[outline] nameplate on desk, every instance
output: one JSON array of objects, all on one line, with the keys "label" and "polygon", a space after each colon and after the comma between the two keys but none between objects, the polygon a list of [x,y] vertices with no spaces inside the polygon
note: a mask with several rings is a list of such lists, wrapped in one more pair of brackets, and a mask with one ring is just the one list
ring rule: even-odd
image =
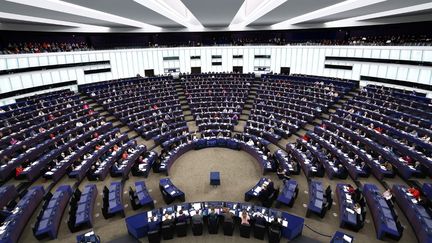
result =
[{"label": "nameplate on desk", "polygon": [[343,240],[344,240],[349,243],[353,242],[352,241],[352,238],[346,235],[343,236]]},{"label": "nameplate on desk", "polygon": [[254,189],[254,192],[258,193],[262,190],[261,187],[258,187]]},{"label": "nameplate on desk", "polygon": [[352,210],[353,209],[348,208],[346,208],[346,211],[352,214],[356,213]]}]

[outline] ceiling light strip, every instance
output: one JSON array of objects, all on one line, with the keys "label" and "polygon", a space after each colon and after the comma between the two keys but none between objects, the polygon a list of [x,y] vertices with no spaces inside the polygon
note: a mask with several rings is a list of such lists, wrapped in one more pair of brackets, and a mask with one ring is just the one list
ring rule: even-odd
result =
[{"label": "ceiling light strip", "polygon": [[386,17],[396,15],[403,14],[425,10],[432,9],[432,3],[424,3],[426,4],[421,4],[402,8],[385,11],[355,17],[349,18],[334,21],[326,22],[324,27],[342,26],[346,26],[355,25],[362,21],[366,20],[371,19]]},{"label": "ceiling light strip", "polygon": [[190,29],[197,30],[205,28],[200,22],[186,6],[179,0],[134,0],[135,2],[152,10]]},{"label": "ceiling light strip", "polygon": [[237,30],[242,29],[251,23],[252,23],[269,12],[278,7],[288,0],[245,0],[241,6],[237,13],[231,22],[228,28],[231,30]]},{"label": "ceiling light strip", "polygon": [[312,20],[317,19],[328,16],[351,10],[356,9],[375,4],[386,1],[387,0],[348,0],[314,11],[292,18],[273,25],[270,27],[273,29],[283,29],[288,28],[292,25],[305,22]]},{"label": "ceiling light strip", "polygon": [[120,24],[139,28],[143,28],[149,30],[159,30],[162,28],[155,26],[151,25],[141,22],[119,16],[93,9],[70,3],[58,0],[5,0],[7,1],[15,3],[49,10],[54,11],[95,19],[102,20],[108,22]]},{"label": "ceiling light strip", "polygon": [[109,30],[109,27],[98,26],[94,25],[90,25],[73,22],[57,20],[45,18],[36,17],[25,15],[16,14],[3,12],[0,12],[0,18],[15,20],[30,22],[55,25],[64,26],[74,27],[91,30],[98,31],[105,31]]}]

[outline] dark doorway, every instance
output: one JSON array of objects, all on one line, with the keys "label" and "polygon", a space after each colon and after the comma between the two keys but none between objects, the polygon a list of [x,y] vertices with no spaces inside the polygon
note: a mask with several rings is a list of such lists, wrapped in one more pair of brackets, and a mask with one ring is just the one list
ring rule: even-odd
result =
[{"label": "dark doorway", "polygon": [[146,70],[145,71],[145,76],[148,77],[153,77],[154,75],[154,69],[148,69]]},{"label": "dark doorway", "polygon": [[238,73],[243,73],[243,66],[233,66],[233,72]]},{"label": "dark doorway", "polygon": [[201,67],[191,67],[191,74],[197,74],[201,73]]},{"label": "dark doorway", "polygon": [[281,67],[280,74],[282,74],[289,75],[290,73],[290,67]]}]

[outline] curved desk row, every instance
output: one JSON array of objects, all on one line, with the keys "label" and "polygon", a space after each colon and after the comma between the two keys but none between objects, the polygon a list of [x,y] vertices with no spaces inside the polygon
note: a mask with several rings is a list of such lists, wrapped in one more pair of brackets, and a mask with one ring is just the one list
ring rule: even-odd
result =
[{"label": "curved desk row", "polygon": [[1,197],[0,204],[0,208],[2,208],[4,207],[18,195],[18,192],[14,185],[5,185],[1,187],[0,188],[0,199]]},{"label": "curved desk row", "polygon": [[298,194],[299,190],[297,181],[293,179],[287,181],[286,182],[285,180],[284,185],[282,190],[278,196],[276,204],[276,207],[279,207],[281,203],[282,204],[292,207]]},{"label": "curved desk row", "polygon": [[53,239],[57,238],[58,230],[60,226],[62,215],[68,204],[69,200],[72,195],[72,188],[68,185],[62,185],[57,189],[49,200],[46,200],[42,210],[37,218],[38,218],[37,222],[33,230],[34,235],[39,241],[46,237]]},{"label": "curved desk row", "polygon": [[43,199],[45,191],[43,186],[35,186],[30,188],[24,196],[18,203],[15,208],[11,211],[9,216],[5,219],[0,228],[0,242],[4,243],[8,243],[17,242],[28,221],[40,203]]},{"label": "curved desk row", "polygon": [[328,205],[328,198],[326,197],[324,187],[322,182],[320,181],[312,180],[309,184],[309,201],[307,206],[307,210],[306,217],[310,217],[308,216],[312,213],[314,213],[322,218],[324,217],[327,210],[326,205]]},{"label": "curved desk row", "polygon": [[199,149],[213,147],[220,147],[233,149],[238,150],[243,150],[253,156],[258,162],[261,168],[263,175],[265,171],[272,170],[272,163],[268,160],[266,155],[260,150],[254,146],[250,145],[245,142],[238,140],[234,138],[224,137],[212,137],[208,138],[203,138],[194,140],[188,143],[184,143],[178,146],[173,150],[170,151],[168,156],[162,161],[159,167],[159,172],[165,172],[168,176],[170,168],[177,158],[189,151],[195,149]]},{"label": "curved desk row", "polygon": [[393,239],[398,240],[402,237],[402,233],[403,229],[397,219],[397,215],[394,211],[392,204],[387,202],[378,189],[376,185],[372,184],[365,184],[363,187],[363,193],[370,210],[375,227],[377,238],[381,240],[386,236],[387,236]]},{"label": "curved desk row", "polygon": [[69,212],[74,212],[70,215],[68,224],[71,232],[75,232],[85,228],[92,228],[94,225],[94,220],[93,216],[94,208],[97,196],[97,188],[95,184],[88,184],[84,187],[84,191],[80,194],[81,195],[75,199],[79,201],[73,202],[74,206],[70,203],[72,208],[75,208]]},{"label": "curved desk row", "polygon": [[425,242],[429,243],[432,242],[432,215],[427,211],[423,205],[420,205],[413,195],[410,194],[406,186],[394,184],[392,188],[392,192],[394,196],[399,207],[405,215],[412,227],[414,231],[419,242]]},{"label": "curved desk row", "polygon": [[210,202],[204,202],[184,203],[176,205],[170,205],[163,208],[155,209],[151,211],[141,213],[125,218],[126,224],[129,234],[138,239],[146,236],[149,231],[150,224],[156,224],[156,227],[160,228],[160,227],[164,213],[171,212],[174,216],[179,215],[178,212],[181,211],[189,218],[193,216],[198,211],[205,218],[207,217],[211,208],[215,208],[216,213],[221,216],[222,211],[221,208],[226,207],[234,214],[236,218],[240,217],[243,211],[247,211],[252,219],[257,213],[261,213],[265,219],[267,225],[269,224],[274,220],[276,216],[280,217],[282,226],[281,231],[282,237],[291,240],[301,235],[302,233],[304,222],[304,218],[299,217],[277,209],[258,206],[248,203],[229,202],[217,201]]},{"label": "curved desk row", "polygon": [[115,214],[120,214],[123,218],[124,216],[124,207],[122,201],[123,197],[123,189],[122,191],[123,186],[122,182],[111,182],[111,183],[109,187],[110,188],[104,187],[103,194],[103,203],[102,212],[105,219],[115,216]]},{"label": "curved desk row", "polygon": [[350,228],[357,231],[364,226],[360,214],[364,213],[365,216],[365,211],[361,210],[360,213],[355,211],[356,202],[353,195],[349,191],[350,184],[338,183],[336,187],[336,194],[338,199],[339,211],[339,215],[340,227]]},{"label": "curved desk row", "polygon": [[269,179],[268,179],[264,177],[259,180],[257,184],[245,193],[244,201],[249,201],[254,198],[262,199],[266,199],[269,195],[275,191],[274,187],[274,183]]},{"label": "curved desk row", "polygon": [[154,202],[147,189],[146,185],[144,181],[136,181],[135,184],[135,192],[130,186],[129,191],[129,196],[133,210],[135,210],[142,207],[149,206],[154,209]]},{"label": "curved desk row", "polygon": [[185,201],[185,194],[180,189],[175,186],[169,178],[162,178],[164,179],[160,179],[159,188],[162,194],[164,200],[168,205],[177,199],[178,199],[183,202]]}]

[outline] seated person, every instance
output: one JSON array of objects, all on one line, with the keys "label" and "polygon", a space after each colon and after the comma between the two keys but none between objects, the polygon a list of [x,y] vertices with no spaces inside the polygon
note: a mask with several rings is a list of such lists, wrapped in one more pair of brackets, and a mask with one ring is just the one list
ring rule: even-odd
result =
[{"label": "seated person", "polygon": [[241,216],[241,224],[245,225],[249,225],[250,218],[246,210],[243,210]]},{"label": "seated person", "polygon": [[361,193],[359,188],[356,188],[353,193],[352,195],[354,202],[358,202],[360,201],[362,197],[362,193]]},{"label": "seated person", "polygon": [[192,223],[195,224],[202,224],[203,222],[203,217],[200,213],[199,210],[195,210],[195,214],[192,217]]},{"label": "seated person", "polygon": [[273,231],[278,231],[280,232],[282,228],[282,226],[281,221],[282,221],[281,217],[280,212],[278,212],[278,216],[277,214],[274,219],[271,223],[270,225],[270,229],[275,230]]},{"label": "seated person", "polygon": [[257,212],[255,216],[254,214],[254,224],[256,225],[260,225],[265,226],[266,224],[266,219],[265,219],[263,214],[261,212]]},{"label": "seated person", "polygon": [[363,212],[363,209],[359,203],[355,203],[354,207],[353,209],[356,215],[357,222],[357,226],[359,226],[359,223],[363,222],[365,219],[365,212]]},{"label": "seated person", "polygon": [[165,213],[162,223],[162,225],[168,225],[173,226],[174,220],[174,219],[171,214]]},{"label": "seated person", "polygon": [[262,187],[262,189],[259,196],[260,201],[263,201],[261,202],[268,200],[272,195],[275,190],[273,186],[269,184],[263,184]]},{"label": "seated person", "polygon": [[356,203],[354,206],[353,210],[359,215],[363,212],[362,211],[361,207],[359,203]]},{"label": "seated person", "polygon": [[148,228],[148,232],[157,231],[159,230],[159,223],[157,222],[157,218],[158,217],[154,216],[150,218],[149,219]]},{"label": "seated person", "polygon": [[387,161],[386,161],[382,164],[381,165],[388,171],[393,171],[393,167],[392,164]]},{"label": "seated person", "polygon": [[382,195],[387,202],[389,202],[392,198],[392,194],[390,190],[391,189],[386,189],[388,190],[384,191]]},{"label": "seated person", "polygon": [[211,207],[210,212],[208,216],[208,220],[209,224],[212,223],[217,223],[218,221],[218,216],[215,211],[215,208],[213,207]]},{"label": "seated person", "polygon": [[182,208],[179,212],[179,216],[177,218],[177,223],[186,222],[187,218],[187,217],[184,213]]},{"label": "seated person", "polygon": [[223,213],[224,222],[229,222],[233,223],[233,220],[234,216],[229,210],[229,208],[224,208]]},{"label": "seated person", "polygon": [[286,180],[290,180],[290,177],[288,172],[281,166],[279,166],[277,170],[277,174],[279,179]]},{"label": "seated person", "polygon": [[354,194],[355,190],[355,188],[350,185],[348,185],[347,188],[348,193],[352,195]]},{"label": "seated person", "polygon": [[408,190],[408,191],[416,200],[420,200],[419,199],[421,195],[420,191],[416,188],[414,187],[410,187]]}]

